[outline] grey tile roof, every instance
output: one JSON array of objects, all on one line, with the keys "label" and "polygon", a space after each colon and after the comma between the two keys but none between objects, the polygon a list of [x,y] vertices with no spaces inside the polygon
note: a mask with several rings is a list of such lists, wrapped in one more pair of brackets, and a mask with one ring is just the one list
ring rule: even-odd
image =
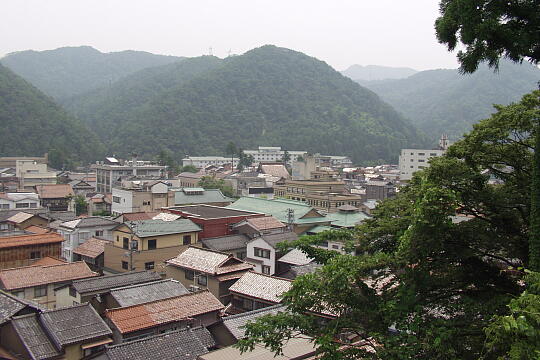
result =
[{"label": "grey tile roof", "polygon": [[286,279],[264,275],[259,273],[251,272],[247,272],[235,283],[229,288],[229,291],[248,297],[256,298],[275,303],[280,303],[282,294],[290,289],[292,285],[292,281]]},{"label": "grey tile roof", "polygon": [[270,245],[275,248],[278,243],[285,241],[293,241],[298,239],[298,235],[295,233],[291,231],[287,231],[287,232],[272,234],[267,234],[260,237]]},{"label": "grey tile roof", "polygon": [[203,230],[196,224],[188,219],[179,219],[172,221],[156,220],[152,219],[148,220],[131,221],[124,223],[127,225],[133,230],[136,236],[141,237],[148,237],[193,232],[197,232]]},{"label": "grey tile roof", "polygon": [[35,304],[27,300],[20,299],[12,295],[0,290],[0,325],[22,310],[28,307],[37,310],[43,310],[38,304]]},{"label": "grey tile roof", "polygon": [[66,345],[99,338],[112,335],[112,331],[101,318],[90,304],[84,304],[47,311],[41,314],[42,323],[56,344],[62,347]]},{"label": "grey tile roof", "polygon": [[278,262],[294,265],[304,265],[308,264],[314,260],[307,255],[307,254],[299,249],[294,248],[277,260],[280,261]]},{"label": "grey tile roof", "polygon": [[93,292],[105,292],[111,289],[119,287],[143,283],[152,281],[161,280],[161,277],[157,273],[150,271],[137,271],[135,272],[129,272],[98,277],[74,281],[73,286],[78,293],[81,294]]},{"label": "grey tile roof", "polygon": [[204,328],[195,328],[193,329],[185,329],[173,331],[162,334],[107,347],[105,354],[109,360],[143,360],[156,359],[195,360],[200,355],[208,353],[208,349],[216,345],[209,332]]},{"label": "grey tile roof", "polygon": [[315,262],[310,262],[310,263],[303,265],[299,265],[293,266],[286,272],[278,276],[285,278],[293,280],[297,277],[303,275],[315,272],[318,268],[322,267],[322,265]]},{"label": "grey tile roof", "polygon": [[274,314],[285,311],[285,305],[276,305],[268,307],[251,311],[236,315],[228,316],[223,319],[223,324],[237,340],[243,338],[245,335],[245,331],[244,327],[248,322],[253,321],[262,316],[270,314]]},{"label": "grey tile roof", "polygon": [[238,259],[233,257],[229,254],[192,246],[191,246],[174,258],[167,261],[168,265],[178,266],[196,271],[207,273],[212,275],[216,275],[252,269],[252,266]]},{"label": "grey tile roof", "polygon": [[62,353],[55,346],[46,334],[43,328],[41,327],[35,314],[30,314],[13,318],[11,322],[18,336],[30,354],[31,358],[36,360],[52,358],[53,357],[58,356]]},{"label": "grey tile roof", "polygon": [[111,290],[110,294],[118,303],[120,307],[124,307],[134,305],[145,303],[157,300],[160,300],[185,294],[189,292],[180,282],[172,279],[167,279],[165,280],[145,283],[118,288]]},{"label": "grey tile roof", "polygon": [[61,226],[71,228],[82,228],[86,227],[105,226],[115,226],[119,224],[111,219],[105,217],[95,216],[91,216],[87,217],[69,221],[61,224]]},{"label": "grey tile roof", "polygon": [[245,248],[248,241],[250,240],[249,237],[243,234],[237,234],[239,235],[234,235],[202,239],[201,241],[205,247],[213,250],[222,251],[226,251],[238,249]]}]

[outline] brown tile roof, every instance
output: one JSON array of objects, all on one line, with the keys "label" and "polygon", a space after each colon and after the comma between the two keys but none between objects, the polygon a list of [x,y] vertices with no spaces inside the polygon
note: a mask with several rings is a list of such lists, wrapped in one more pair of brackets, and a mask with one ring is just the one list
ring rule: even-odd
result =
[{"label": "brown tile roof", "polygon": [[208,290],[177,296],[176,297],[133,306],[109,310],[106,311],[106,315],[122,334],[154,327],[163,324],[184,320],[191,317],[221,310],[224,308],[223,304],[213,295]]},{"label": "brown tile roof", "polygon": [[264,217],[248,218],[246,221],[256,229],[261,231],[286,227],[286,225],[274,217],[272,216],[266,216]]},{"label": "brown tile roof", "polygon": [[230,287],[229,291],[232,292],[249,297],[257,298],[271,302],[278,303],[282,302],[280,296],[291,288],[292,284],[291,280],[269,276],[253,272],[247,272],[235,283]]},{"label": "brown tile roof", "polygon": [[0,284],[7,290],[19,289],[52,283],[56,283],[98,276],[99,274],[92,272],[86,263],[82,261],[80,262],[66,263],[53,265],[39,266],[30,266],[8,269],[0,271]]},{"label": "brown tile roof", "polygon": [[0,249],[5,248],[17,247],[24,246],[45,244],[62,242],[64,241],[63,237],[58,234],[54,233],[47,233],[45,234],[36,234],[24,235],[12,236],[0,237]]},{"label": "brown tile roof", "polygon": [[223,253],[217,251],[195,247],[189,247],[176,257],[167,261],[167,264],[185,268],[214,275],[223,274],[244,270],[252,269],[252,265],[245,263],[229,254]]},{"label": "brown tile roof", "polygon": [[260,166],[263,173],[278,177],[287,179],[290,178],[290,175],[286,168],[283,164],[264,164]]},{"label": "brown tile roof", "polygon": [[68,196],[75,196],[71,186],[68,184],[46,184],[44,185],[36,185],[36,190],[41,199],[64,198]]},{"label": "brown tile roof", "polygon": [[129,221],[151,220],[153,217],[159,214],[159,212],[135,212],[131,213],[126,213],[122,214],[122,215],[124,222]]},{"label": "brown tile roof", "polygon": [[24,229],[24,230],[35,234],[45,234],[50,232],[52,230],[39,226],[35,225],[31,225],[25,228]]},{"label": "brown tile roof", "polygon": [[94,258],[104,253],[105,244],[109,243],[110,241],[99,239],[92,237],[76,248],[72,251],[76,254],[87,257]]},{"label": "brown tile roof", "polygon": [[53,257],[47,256],[37,261],[33,263],[32,262],[32,266],[45,266],[50,265],[63,264],[67,263],[67,261],[61,260]]}]

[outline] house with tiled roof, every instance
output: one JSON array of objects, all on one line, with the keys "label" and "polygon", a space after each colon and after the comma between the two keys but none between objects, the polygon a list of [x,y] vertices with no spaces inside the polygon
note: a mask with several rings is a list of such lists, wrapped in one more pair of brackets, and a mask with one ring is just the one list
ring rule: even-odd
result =
[{"label": "house with tiled roof", "polygon": [[281,295],[290,289],[292,285],[292,280],[270,276],[250,271],[246,273],[228,289],[232,295],[231,306],[226,312],[235,313],[240,313],[257,309],[263,308],[281,303]]},{"label": "house with tiled roof", "polygon": [[205,189],[198,187],[185,187],[177,189],[171,189],[173,205],[176,206],[196,204],[204,204],[218,206],[226,206],[232,203],[233,199],[227,197],[218,189]]},{"label": "house with tiled roof", "polygon": [[[5,323],[9,321],[12,317],[26,314],[37,313],[44,310],[41,306],[36,303],[22,299],[16,297],[4,291],[0,291],[0,326]],[[1,338],[1,328],[0,330],[0,340]]]},{"label": "house with tiled roof", "polygon": [[247,253],[246,261],[254,264],[255,266],[254,270],[267,275],[274,275],[277,270],[277,264],[276,262],[279,257],[283,255],[281,251],[277,248],[277,244],[284,242],[290,242],[298,239],[297,233],[290,231],[286,231],[284,232],[273,233],[267,234],[263,234],[252,239],[246,245],[246,255]]},{"label": "house with tiled roof", "polygon": [[35,187],[36,191],[39,196],[41,206],[50,210],[51,211],[74,211],[74,194],[73,190],[69,184],[44,184],[42,185],[36,185]]},{"label": "house with tiled roof", "polygon": [[253,268],[253,265],[247,263],[229,254],[212,250],[195,247],[189,247],[177,256],[171,259],[166,262],[166,276],[179,281],[189,289],[196,290],[207,289],[224,304],[228,303],[230,299],[228,288],[245,273]]},{"label": "house with tiled roof", "polygon": [[197,360],[198,356],[205,354],[215,347],[215,342],[208,330],[203,327],[197,327],[171,331],[161,334],[147,337],[114,345],[108,345],[102,358],[104,360],[138,360],[161,359],[170,359]]},{"label": "house with tiled roof", "polygon": [[104,264],[104,249],[106,244],[111,242],[109,240],[105,240],[92,237],[77,247],[73,251],[73,261],[85,261],[93,271],[100,272],[100,274],[103,270]]},{"label": "house with tiled roof", "polygon": [[113,242],[105,245],[105,269],[112,272],[124,272],[132,270],[152,270],[160,272],[164,271],[164,262],[182,251],[190,245],[198,242],[199,234],[202,230],[199,226],[190,220],[181,218],[173,221],[168,221],[155,219],[125,222],[113,229]]},{"label": "house with tiled roof", "polygon": [[96,237],[107,240],[112,240],[112,230],[118,226],[118,223],[111,219],[99,216],[90,216],[86,217],[83,217],[60,224],[58,231],[64,238],[63,249],[62,255],[67,261],[75,261],[73,250],[92,237]]},{"label": "house with tiled roof", "polygon": [[0,192],[0,210],[17,210],[21,211],[25,209],[35,209],[40,207],[40,202],[38,194],[31,192]]},{"label": "house with tiled roof", "polygon": [[89,304],[85,304],[45,311],[37,314],[34,313],[13,317],[6,327],[2,327],[2,346],[20,359],[33,359],[37,360],[58,359],[77,360],[97,355],[104,350],[105,345],[112,342],[111,336],[112,332],[106,324]]},{"label": "house with tiled roof", "polygon": [[57,302],[58,306],[67,306],[76,303],[91,303],[101,315],[108,306],[103,297],[113,289],[125,286],[140,284],[161,280],[161,277],[156,273],[152,271],[136,271],[123,273],[107,275],[103,276],[76,280],[69,284],[69,286],[64,286],[57,289]]},{"label": "house with tiled roof", "polygon": [[61,257],[61,246],[64,239],[59,235],[55,233],[47,233],[43,234],[26,234],[10,236],[4,236],[0,237],[0,269],[4,269],[31,265],[36,261],[46,256],[57,258]]},{"label": "house with tiled roof", "polygon": [[113,289],[105,295],[105,302],[109,308],[127,307],[165,299],[187,294],[189,293],[185,286],[179,281],[172,279],[164,279],[166,280],[161,280],[138,284],[121,287]]},{"label": "house with tiled roof", "polygon": [[56,305],[56,290],[62,286],[71,284],[74,280],[97,277],[99,274],[94,272],[83,262],[75,262],[73,263],[65,263],[50,265],[34,266],[30,266],[6,269],[0,271],[0,288],[20,298],[34,301],[48,308],[54,308]]},{"label": "house with tiled roof", "polygon": [[107,310],[105,314],[106,320],[113,331],[113,337],[116,344],[122,342],[159,334],[168,331],[195,326],[208,326],[220,320],[220,314],[224,307],[222,303],[207,290],[204,290],[157,301],[121,308]]},{"label": "house with tiled roof", "polygon": [[207,238],[201,240],[202,245],[206,248],[217,251],[230,254],[242,260],[246,258],[246,245],[251,239],[250,237],[244,234],[233,234],[219,237]]}]

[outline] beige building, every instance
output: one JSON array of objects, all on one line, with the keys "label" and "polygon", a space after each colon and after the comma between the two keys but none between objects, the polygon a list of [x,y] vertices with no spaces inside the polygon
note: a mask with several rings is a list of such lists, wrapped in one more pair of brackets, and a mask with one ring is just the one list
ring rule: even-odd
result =
[{"label": "beige building", "polygon": [[16,175],[19,180],[19,188],[26,190],[32,190],[36,185],[49,184],[57,184],[56,173],[53,171],[49,171],[46,163],[40,163],[35,160],[16,160]]},{"label": "beige building", "polygon": [[186,219],[179,219],[171,221],[157,220],[153,219],[127,222],[113,229],[113,241],[105,246],[105,269],[114,272],[123,272],[135,270],[151,270],[162,272],[164,261],[172,258],[190,245],[198,243],[198,234],[202,229],[190,220]]},{"label": "beige building", "polygon": [[168,191],[169,187],[165,182],[161,181],[142,182],[134,181],[124,183],[124,187],[112,189],[112,211],[113,215],[119,215],[124,213],[141,212],[149,212],[161,209],[161,208],[174,205],[174,194],[171,194],[171,202],[169,199]]}]

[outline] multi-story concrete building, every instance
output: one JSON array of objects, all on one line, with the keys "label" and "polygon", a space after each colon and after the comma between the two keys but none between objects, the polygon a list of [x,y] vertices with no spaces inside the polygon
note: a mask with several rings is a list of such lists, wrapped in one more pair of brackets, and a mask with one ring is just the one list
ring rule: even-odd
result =
[{"label": "multi-story concrete building", "polygon": [[112,190],[112,213],[115,215],[134,212],[150,212],[174,204],[169,204],[168,195],[169,186],[164,182],[160,181],[145,182],[147,183],[141,182],[140,184],[136,185],[131,182],[124,187],[114,187]]},{"label": "multi-story concrete building", "polygon": [[441,156],[445,153],[450,144],[446,135],[443,134],[439,142],[439,148],[435,149],[402,149],[399,158],[400,180],[405,181],[411,180],[414,172],[427,168],[429,165],[428,163],[431,158]]},{"label": "multi-story concrete building", "polygon": [[107,157],[105,161],[99,162],[92,166],[96,169],[96,183],[97,181],[96,192],[105,194],[112,192],[112,188],[121,184],[122,179],[130,178],[145,179],[160,179],[164,177],[167,167],[163,166],[147,161],[140,161],[135,157],[130,161],[124,161],[122,162],[115,158]]},{"label": "multi-story concrete building", "polygon": [[204,168],[210,165],[218,166],[222,166],[226,164],[231,164],[231,158],[232,160],[234,169],[238,166],[239,159],[235,157],[232,158],[231,157],[213,156],[188,156],[182,159],[182,165],[184,166],[191,165],[197,168]]},{"label": "multi-story concrete building", "polygon": [[296,162],[298,158],[307,154],[307,151],[303,151],[282,150],[281,147],[269,147],[259,146],[257,150],[244,150],[245,155],[252,155],[256,163],[257,162],[278,162],[282,161],[285,151],[287,151],[290,156],[289,164]]},{"label": "multi-story concrete building", "polygon": [[29,190],[33,189],[36,185],[49,184],[56,184],[56,172],[48,170],[47,164],[39,163],[34,160],[16,160],[16,175],[19,181],[19,188],[22,189]]}]

